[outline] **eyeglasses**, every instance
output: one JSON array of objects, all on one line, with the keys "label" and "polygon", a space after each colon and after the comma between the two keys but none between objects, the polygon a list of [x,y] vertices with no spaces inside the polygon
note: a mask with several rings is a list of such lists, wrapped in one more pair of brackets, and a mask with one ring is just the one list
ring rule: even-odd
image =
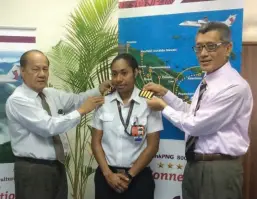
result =
[{"label": "eyeglasses", "polygon": [[220,45],[228,43],[229,42],[220,42],[219,43],[215,43],[199,44],[195,45],[197,46],[192,47],[195,52],[197,53],[201,53],[203,49],[204,48],[205,48],[207,52],[213,52],[217,50],[217,49]]}]

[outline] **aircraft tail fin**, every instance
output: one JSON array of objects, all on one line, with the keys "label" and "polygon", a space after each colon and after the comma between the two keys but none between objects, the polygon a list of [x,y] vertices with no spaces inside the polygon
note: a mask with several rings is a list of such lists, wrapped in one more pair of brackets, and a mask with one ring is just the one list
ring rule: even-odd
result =
[{"label": "aircraft tail fin", "polygon": [[20,75],[20,66],[19,65],[15,63],[14,65],[13,63],[13,66],[10,71],[9,71],[7,75],[9,78],[17,80]]},{"label": "aircraft tail fin", "polygon": [[229,26],[230,26],[235,22],[236,16],[237,15],[230,15],[224,23]]}]

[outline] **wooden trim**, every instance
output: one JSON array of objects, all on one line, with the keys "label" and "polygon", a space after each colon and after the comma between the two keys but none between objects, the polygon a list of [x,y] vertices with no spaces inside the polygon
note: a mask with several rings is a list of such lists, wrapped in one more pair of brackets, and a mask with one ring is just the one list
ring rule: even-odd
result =
[{"label": "wooden trim", "polygon": [[243,187],[244,199],[257,199],[257,172],[256,174],[257,166],[257,156],[254,154],[257,154],[257,136],[255,133],[257,130],[257,107],[255,103],[257,99],[257,81],[256,77],[257,73],[257,68],[255,67],[257,60],[257,42],[243,42],[242,55],[242,76],[247,80],[251,87],[253,96],[254,102],[253,110],[251,120],[249,126],[249,135],[251,142],[249,147],[248,152],[244,158],[244,163],[243,161],[244,169],[244,185]]},{"label": "wooden trim", "polygon": [[245,45],[250,46],[257,45],[257,41],[247,41],[242,43],[244,47],[245,46],[247,46]]}]

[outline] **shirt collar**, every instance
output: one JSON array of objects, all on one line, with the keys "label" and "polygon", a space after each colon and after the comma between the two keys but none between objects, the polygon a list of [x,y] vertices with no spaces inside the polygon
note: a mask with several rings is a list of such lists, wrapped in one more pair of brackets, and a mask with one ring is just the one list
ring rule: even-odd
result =
[{"label": "shirt collar", "polygon": [[30,98],[34,98],[38,97],[38,92],[37,92],[30,88],[24,83],[23,82],[22,87],[25,91],[27,96],[32,97]]},{"label": "shirt collar", "polygon": [[215,80],[219,79],[222,75],[222,74],[226,74],[229,69],[231,69],[232,66],[231,66],[230,62],[228,62],[225,64],[217,70],[209,74],[205,74],[204,79],[205,80],[207,84]]},{"label": "shirt collar", "polygon": [[[140,91],[135,85],[131,96],[129,100],[129,102],[133,99],[134,101],[140,104],[140,100],[139,93]],[[111,96],[110,101],[118,100],[118,101],[122,102],[122,100],[118,92],[116,90]]]}]

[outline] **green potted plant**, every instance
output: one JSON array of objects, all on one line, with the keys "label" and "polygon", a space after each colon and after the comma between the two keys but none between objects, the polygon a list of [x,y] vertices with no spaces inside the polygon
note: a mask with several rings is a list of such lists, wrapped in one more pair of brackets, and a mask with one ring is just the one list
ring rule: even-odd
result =
[{"label": "green potted plant", "polygon": [[[68,24],[66,29],[67,33],[64,39],[54,46],[48,54],[50,60],[53,73],[59,80],[60,84],[55,86],[74,93],[79,93],[98,86],[103,81],[110,78],[109,68],[110,60],[118,51],[117,23],[112,23],[112,16],[117,6],[117,0],[82,0],[74,11],[70,16]],[[92,165],[94,158],[90,150],[90,145],[91,129],[89,125],[91,115],[83,116],[80,123],[76,128],[74,141],[69,135],[68,140],[70,151],[66,159],[66,166],[68,178],[72,189],[70,190],[73,199],[84,199],[88,178],[94,171]]]}]

